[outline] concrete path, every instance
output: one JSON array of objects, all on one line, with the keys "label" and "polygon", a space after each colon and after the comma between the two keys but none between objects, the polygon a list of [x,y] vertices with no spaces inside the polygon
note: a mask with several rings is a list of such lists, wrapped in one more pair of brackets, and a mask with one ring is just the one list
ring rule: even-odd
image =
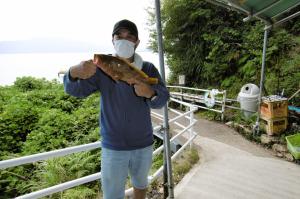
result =
[{"label": "concrete path", "polygon": [[199,119],[194,130],[199,136],[194,140],[195,145],[199,147],[200,153],[200,161],[182,180],[175,188],[175,198],[178,199],[269,199],[300,199],[300,166],[272,156],[271,152],[255,144],[250,142],[233,130],[223,124]]}]

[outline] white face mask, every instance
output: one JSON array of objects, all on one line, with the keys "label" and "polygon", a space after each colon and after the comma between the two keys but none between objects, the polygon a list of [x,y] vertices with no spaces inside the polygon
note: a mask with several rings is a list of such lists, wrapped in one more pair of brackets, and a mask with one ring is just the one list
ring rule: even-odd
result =
[{"label": "white face mask", "polygon": [[117,55],[124,58],[128,58],[132,57],[134,53],[134,49],[135,43],[132,42],[124,39],[120,39],[122,40],[114,40],[114,47]]}]

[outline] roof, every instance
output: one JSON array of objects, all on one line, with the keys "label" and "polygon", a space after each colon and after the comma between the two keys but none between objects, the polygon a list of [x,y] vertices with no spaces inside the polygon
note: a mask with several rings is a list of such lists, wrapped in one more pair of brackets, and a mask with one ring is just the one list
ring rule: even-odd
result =
[{"label": "roof", "polygon": [[257,18],[263,21],[270,26],[279,24],[284,22],[299,15],[300,15],[300,11],[299,9],[292,13],[287,16],[286,14],[294,8],[300,5],[300,0],[206,0],[211,3],[212,3],[228,8],[233,9],[246,14],[249,16],[242,20],[247,21],[253,17]]}]

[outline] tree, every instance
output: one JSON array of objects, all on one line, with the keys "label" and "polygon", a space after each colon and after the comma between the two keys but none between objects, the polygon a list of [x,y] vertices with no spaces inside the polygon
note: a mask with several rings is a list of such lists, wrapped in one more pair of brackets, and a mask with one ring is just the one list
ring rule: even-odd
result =
[{"label": "tree", "polygon": [[[178,76],[182,74],[186,75],[187,86],[194,86],[204,88],[216,88],[229,90],[229,95],[236,95],[244,83],[254,83],[258,85],[260,80],[260,72],[262,56],[263,36],[263,25],[260,21],[254,20],[244,24],[241,19],[246,16],[235,12],[210,4],[203,0],[164,0],[162,3],[162,24],[165,54],[167,59],[167,63],[171,72],[170,83],[176,84]],[[288,51],[293,51],[296,38],[292,33],[296,33],[299,26],[293,25],[293,29],[291,33],[280,27],[270,33],[266,59],[267,73],[273,75],[275,67],[280,68],[278,59],[286,59],[286,55]],[[156,30],[152,28],[151,33],[150,48],[157,52],[156,38]],[[153,10],[149,9],[149,25],[153,26],[155,22]],[[267,90],[274,90],[275,84],[268,84]],[[291,68],[298,67],[296,63]],[[294,59],[292,56],[288,59]]]}]

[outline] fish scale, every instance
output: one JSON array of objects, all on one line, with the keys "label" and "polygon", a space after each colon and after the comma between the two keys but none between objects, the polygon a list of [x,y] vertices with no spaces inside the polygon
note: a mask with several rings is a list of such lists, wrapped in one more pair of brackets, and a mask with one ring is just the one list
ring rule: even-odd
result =
[{"label": "fish scale", "polygon": [[114,80],[116,81],[121,80],[129,84],[133,84],[134,80],[141,81],[150,84],[157,84],[159,79],[150,77],[147,74],[140,70],[131,63],[130,63],[126,60],[121,58],[109,55],[101,54],[95,54],[94,57],[93,63]]}]

